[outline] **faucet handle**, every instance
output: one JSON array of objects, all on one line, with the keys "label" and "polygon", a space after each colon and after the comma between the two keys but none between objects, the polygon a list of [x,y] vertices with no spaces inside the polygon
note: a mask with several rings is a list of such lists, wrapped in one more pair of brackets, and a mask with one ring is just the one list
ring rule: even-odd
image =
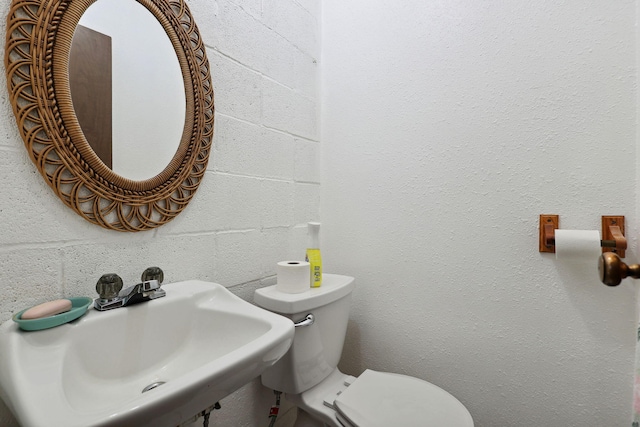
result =
[{"label": "faucet handle", "polygon": [[142,282],[146,282],[152,280],[157,280],[159,285],[163,282],[164,278],[164,274],[162,270],[158,267],[150,267],[146,269],[145,269],[141,277]]},{"label": "faucet handle", "polygon": [[99,295],[101,299],[109,300],[117,297],[123,286],[123,282],[121,278],[117,274],[111,273],[109,274],[104,274],[98,281],[96,285],[96,290]]}]

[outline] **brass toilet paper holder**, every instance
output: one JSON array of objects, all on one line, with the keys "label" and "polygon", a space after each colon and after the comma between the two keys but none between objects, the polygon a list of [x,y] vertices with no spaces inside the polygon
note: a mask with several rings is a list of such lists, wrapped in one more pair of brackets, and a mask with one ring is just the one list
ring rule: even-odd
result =
[{"label": "brass toilet paper holder", "polygon": [[[607,286],[618,286],[624,278],[629,277],[636,279],[640,279],[640,264],[633,264],[627,265],[620,258],[624,258],[627,247],[627,241],[624,235],[624,216],[602,216],[602,228],[600,244],[603,252],[598,261],[598,268],[600,279]],[[555,242],[555,230],[559,228],[559,215],[540,215],[539,224],[539,251],[556,253]]]},{"label": "brass toilet paper holder", "polygon": [[600,279],[607,286],[618,286],[623,278],[630,277],[636,279],[640,278],[640,264],[632,264],[628,265],[623,262],[618,255],[612,252],[604,252],[599,258],[598,267]]},{"label": "brass toilet paper holder", "polygon": [[[603,253],[611,252],[616,253],[623,258],[625,257],[625,251],[627,247],[627,241],[624,235],[624,216],[601,216],[602,228],[601,234],[602,238],[600,244],[603,249]],[[539,252],[548,252],[555,253],[555,230],[559,228],[559,215],[540,215],[539,230]]]}]

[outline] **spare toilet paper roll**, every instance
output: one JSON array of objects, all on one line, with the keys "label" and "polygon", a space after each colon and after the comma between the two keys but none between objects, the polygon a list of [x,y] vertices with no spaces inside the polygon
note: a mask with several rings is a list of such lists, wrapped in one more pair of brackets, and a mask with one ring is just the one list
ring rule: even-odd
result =
[{"label": "spare toilet paper roll", "polygon": [[557,229],[555,232],[555,241],[556,259],[560,260],[577,261],[594,262],[601,254],[601,243],[600,232],[596,230],[573,230]]},{"label": "spare toilet paper roll", "polygon": [[308,262],[300,261],[284,261],[277,263],[277,279],[276,290],[286,293],[299,293],[304,292],[310,289],[310,265]]}]

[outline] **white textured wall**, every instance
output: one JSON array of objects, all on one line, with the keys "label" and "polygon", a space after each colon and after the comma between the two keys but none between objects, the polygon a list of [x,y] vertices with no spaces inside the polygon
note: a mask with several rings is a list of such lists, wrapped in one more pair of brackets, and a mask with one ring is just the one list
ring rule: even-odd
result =
[{"label": "white textured wall", "polygon": [[[25,153],[8,100],[4,70],[0,75],[0,239],[0,320],[5,321],[16,311],[43,301],[65,296],[94,295],[96,282],[102,273],[117,272],[128,285],[137,280],[146,266],[157,265],[164,269],[166,282],[194,278],[215,281],[250,299],[256,286],[274,283],[275,263],[280,260],[303,257],[306,241],[306,222],[319,219],[318,127],[317,64],[319,33],[317,5],[315,1],[271,0],[259,1],[193,0],[188,2],[207,46],[215,94],[216,116],[214,146],[207,173],[194,199],[185,211],[171,223],[153,231],[131,234],[108,231],[86,222],[63,205],[47,186]],[[211,419],[220,425],[253,426],[265,423],[273,396],[256,381],[223,402],[223,408]],[[15,425],[7,409],[0,403],[0,426]],[[7,16],[10,1],[0,3],[0,15]],[[4,34],[6,22],[4,18],[0,22],[0,33]]]},{"label": "white textured wall", "polygon": [[[576,269],[538,252],[538,214],[560,213],[562,228],[599,229],[599,215],[626,214],[628,231],[634,243],[638,230],[636,212],[636,121],[635,2],[553,1],[518,2],[465,0],[440,2],[415,0],[401,2],[324,0],[322,24],[322,189],[321,193],[322,245],[325,270],[356,276],[357,284],[342,369],[356,375],[366,367],[422,377],[450,391],[467,406],[479,427],[629,426],[631,419],[637,285],[628,280],[615,289],[600,285],[595,270]],[[629,251],[627,261],[638,261],[637,252]]]}]

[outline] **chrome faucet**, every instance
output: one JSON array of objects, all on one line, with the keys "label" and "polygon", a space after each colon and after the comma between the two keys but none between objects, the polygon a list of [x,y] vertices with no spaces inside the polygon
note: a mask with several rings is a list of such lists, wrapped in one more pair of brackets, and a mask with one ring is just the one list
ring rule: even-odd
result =
[{"label": "chrome faucet", "polygon": [[167,293],[160,287],[165,275],[159,267],[149,267],[143,273],[141,278],[142,282],[122,290],[123,282],[121,278],[116,274],[105,274],[97,282],[96,287],[99,297],[94,300],[94,308],[100,311],[104,311],[117,308],[124,307],[138,303],[164,297]]}]

